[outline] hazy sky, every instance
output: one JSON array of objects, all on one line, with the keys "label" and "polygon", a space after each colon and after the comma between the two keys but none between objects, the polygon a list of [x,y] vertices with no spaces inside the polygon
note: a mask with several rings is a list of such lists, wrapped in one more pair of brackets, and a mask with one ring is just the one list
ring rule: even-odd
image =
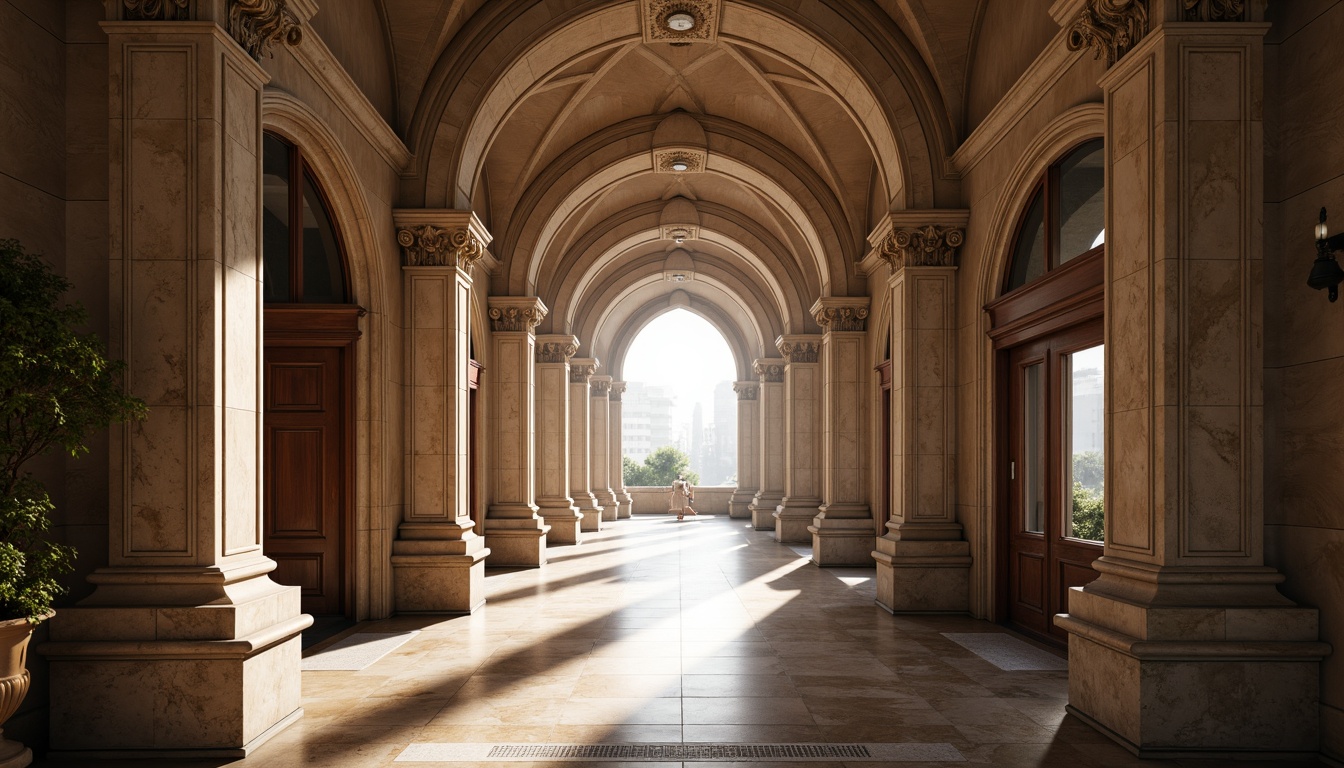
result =
[{"label": "hazy sky", "polygon": [[718,382],[736,380],[736,370],[731,351],[721,334],[704,319],[684,309],[677,309],[657,317],[643,329],[630,348],[623,370],[624,380],[669,387],[678,402],[673,422],[689,424],[695,402],[702,403],[706,424],[713,420],[713,390]]}]

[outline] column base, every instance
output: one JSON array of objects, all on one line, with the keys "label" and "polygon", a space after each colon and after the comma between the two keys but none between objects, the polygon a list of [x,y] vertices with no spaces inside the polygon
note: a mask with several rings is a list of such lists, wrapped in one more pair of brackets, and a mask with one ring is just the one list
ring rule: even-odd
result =
[{"label": "column base", "polygon": [[580,506],[578,511],[582,517],[580,524],[580,530],[583,532],[599,532],[602,528],[602,524],[604,508],[599,506],[584,507]]},{"label": "column base", "polygon": [[751,506],[756,492],[755,489],[737,489],[729,500],[729,517],[732,519],[751,519]]},{"label": "column base", "polygon": [[50,641],[36,649],[50,661],[50,742],[54,753],[138,753],[158,758],[184,754],[241,757],[301,717],[301,632],[312,624],[312,618],[300,612],[299,588],[277,585],[266,576],[275,564],[266,557],[230,568],[106,568],[89,577],[99,588],[77,606],[61,609],[51,621]]},{"label": "column base", "polygon": [[754,499],[749,507],[751,526],[758,531],[774,531],[776,523],[774,514],[782,498],[781,496],[763,495],[758,492]]},{"label": "column base", "polygon": [[1095,566],[1103,575],[1087,586],[1070,589],[1068,614],[1057,615],[1054,623],[1069,632],[1069,709],[1135,754],[1144,757],[1271,757],[1315,754],[1319,744],[1319,679],[1321,658],[1330,653],[1330,645],[1318,641],[1318,610],[1298,607],[1279,594],[1273,585],[1283,578],[1270,568],[1228,569],[1126,565],[1104,557]]},{"label": "column base", "polygon": [[620,500],[612,490],[608,489],[596,492],[598,499],[603,505],[602,514],[603,521],[609,522],[620,519]]},{"label": "column base", "polygon": [[[491,552],[488,558],[488,565],[495,567],[539,567],[547,562],[546,547],[548,533],[552,528],[539,520],[491,520],[486,536]],[[528,523],[526,527],[505,527],[501,524]]]},{"label": "column base", "polygon": [[894,538],[890,535],[877,538],[877,550],[870,553],[877,567],[876,603],[892,613],[914,612],[923,613],[963,613],[969,611],[969,570],[971,563],[970,542],[942,540],[907,540]]},{"label": "column base", "polygon": [[620,508],[618,514],[618,519],[630,519],[633,514],[633,496],[626,491],[623,491],[617,495],[620,503]]},{"label": "column base", "polygon": [[583,515],[578,509],[567,501],[562,505],[547,506],[539,501],[539,513],[550,529],[546,536],[547,546],[570,545],[581,543],[581,523]]},{"label": "column base", "polygon": [[786,499],[777,506],[773,516],[775,520],[775,541],[782,543],[811,543],[812,537],[809,529],[819,510],[820,501],[807,499]]},{"label": "column base", "polygon": [[[871,567],[873,563],[872,553],[876,537],[873,520],[868,516],[868,509],[864,507],[845,511],[849,513],[862,513],[864,517],[831,517],[824,513],[816,516],[808,528],[812,541],[812,562],[818,566],[854,566]],[[826,511],[834,513],[834,507]]]},{"label": "column base", "polygon": [[21,743],[6,739],[0,742],[0,768],[25,768],[32,763],[33,757],[31,750]]},{"label": "column base", "polygon": [[398,613],[472,613],[485,602],[484,581],[484,562],[491,552],[481,537],[472,532],[469,526],[439,523],[403,523],[400,529],[400,538],[393,542],[391,558],[394,580],[394,606]]}]

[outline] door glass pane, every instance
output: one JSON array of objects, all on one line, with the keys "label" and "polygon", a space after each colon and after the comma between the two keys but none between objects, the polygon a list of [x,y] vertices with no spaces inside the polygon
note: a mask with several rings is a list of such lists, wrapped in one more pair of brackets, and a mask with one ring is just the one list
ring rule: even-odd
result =
[{"label": "door glass pane", "polygon": [[310,178],[305,174],[303,189],[302,209],[303,223],[303,300],[309,303],[345,303],[344,279],[341,255],[332,223],[327,211]]},{"label": "door glass pane", "polygon": [[1045,271],[1044,190],[1037,192],[1024,218],[1015,248],[1007,289],[1011,291],[1043,275]]},{"label": "door glass pane", "polygon": [[1102,142],[1098,140],[1081,146],[1059,165],[1059,238],[1058,263],[1062,264],[1104,243],[1104,179]]},{"label": "door glass pane", "polygon": [[290,302],[290,272],[289,191],[290,147],[274,136],[264,133],[263,149],[263,265],[264,301],[268,303]]},{"label": "door glass pane", "polygon": [[1065,516],[1065,536],[1099,542],[1103,540],[1104,522],[1104,345],[1098,346],[1063,356],[1063,375],[1065,418],[1064,438],[1067,442],[1064,454],[1067,458],[1065,494],[1067,512]]},{"label": "door glass pane", "polygon": [[1021,481],[1023,529],[1028,532],[1040,533],[1044,531],[1045,499],[1045,400],[1043,362],[1024,367],[1023,372],[1023,417],[1024,441],[1020,469]]}]

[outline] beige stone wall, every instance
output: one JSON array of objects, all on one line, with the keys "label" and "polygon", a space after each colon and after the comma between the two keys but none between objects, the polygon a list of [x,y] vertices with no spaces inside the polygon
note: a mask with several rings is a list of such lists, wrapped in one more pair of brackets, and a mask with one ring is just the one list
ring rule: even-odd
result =
[{"label": "beige stone wall", "polygon": [[1265,561],[1288,577],[1280,591],[1302,604],[1320,608],[1320,637],[1336,649],[1321,665],[1321,735],[1323,752],[1336,759],[1344,759],[1344,560],[1344,408],[1340,408],[1339,387],[1344,375],[1344,306],[1329,303],[1323,292],[1314,292],[1304,284],[1314,256],[1311,232],[1321,206],[1329,208],[1331,232],[1344,230],[1344,142],[1340,141],[1339,122],[1344,110],[1338,96],[1344,89],[1344,72],[1327,52],[1344,31],[1344,2],[1271,2],[1267,17],[1274,25],[1266,37],[1265,326]]},{"label": "beige stone wall", "polygon": [[311,20],[311,26],[383,118],[390,123],[395,120],[396,96],[392,60],[379,3],[374,0],[323,0],[319,5],[319,11]]},{"label": "beige stone wall", "polygon": [[1037,54],[1059,30],[1048,12],[1053,0],[1018,0],[1014,2],[985,2],[981,4],[982,19],[971,52],[966,93],[966,130],[971,131],[981,124],[1015,82],[1028,70]]}]

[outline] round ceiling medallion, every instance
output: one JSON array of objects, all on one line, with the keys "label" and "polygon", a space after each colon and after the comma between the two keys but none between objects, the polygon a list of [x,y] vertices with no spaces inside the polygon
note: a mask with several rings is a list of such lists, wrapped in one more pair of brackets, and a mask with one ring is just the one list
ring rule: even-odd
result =
[{"label": "round ceiling medallion", "polygon": [[665,23],[668,28],[677,32],[684,32],[693,28],[696,23],[695,17],[691,14],[686,12],[675,12],[666,17]]},{"label": "round ceiling medallion", "polygon": [[683,160],[674,160],[671,165],[672,170],[682,172],[689,170],[689,164]]}]

